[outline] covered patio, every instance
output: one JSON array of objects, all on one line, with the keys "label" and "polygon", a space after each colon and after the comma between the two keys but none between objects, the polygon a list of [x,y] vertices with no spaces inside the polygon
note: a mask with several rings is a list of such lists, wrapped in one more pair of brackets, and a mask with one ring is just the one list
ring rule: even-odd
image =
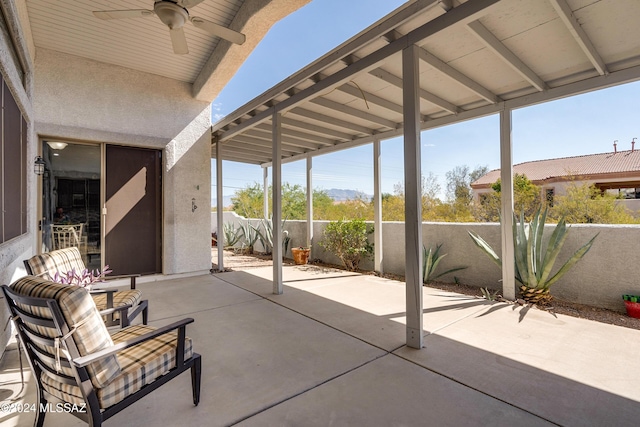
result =
[{"label": "covered patio", "polygon": [[[212,132],[212,156],[216,158],[217,206],[217,224],[223,224],[223,159],[255,164],[264,167],[264,189],[268,188],[267,166],[272,169],[273,235],[280,237],[282,213],[281,187],[283,162],[305,160],[307,173],[307,244],[313,244],[313,205],[311,200],[313,157],[364,144],[373,144],[375,224],[375,248],[384,246],[381,234],[381,167],[380,140],[403,136],[404,159],[406,316],[406,344],[413,348],[424,348],[422,315],[422,246],[421,163],[422,131],[490,115],[499,115],[500,147],[502,292],[507,299],[516,299],[513,239],[513,163],[512,115],[513,110],[640,80],[640,49],[637,26],[632,23],[640,13],[640,2],[603,0],[597,2],[560,0],[538,1],[506,0],[417,0],[409,2],[213,125]],[[282,265],[275,262],[272,277],[274,295],[283,293]],[[374,268],[381,272],[385,266],[378,250]],[[281,259],[281,245],[274,245],[274,259]],[[458,141],[451,141],[451,150],[461,150]]]},{"label": "covered patio", "polygon": [[[287,266],[283,267],[284,295],[272,294],[271,267],[267,267],[139,284],[152,306],[151,324],[161,325],[188,316],[196,320],[187,330],[203,360],[202,400],[197,408],[191,404],[189,374],[181,376],[115,416],[108,424],[216,426],[231,425],[506,425],[633,425],[640,414],[640,393],[633,373],[640,368],[636,352],[640,331],[545,312],[485,301],[426,287],[422,288],[425,349],[418,351],[405,345],[404,283],[372,276],[312,266]],[[3,363],[0,378],[4,402],[35,403],[34,384],[28,377],[26,390],[21,393],[17,353],[12,343]],[[48,413],[45,423],[48,427],[85,425],[67,413]],[[33,422],[33,413],[1,413],[0,424],[26,426]]]}]

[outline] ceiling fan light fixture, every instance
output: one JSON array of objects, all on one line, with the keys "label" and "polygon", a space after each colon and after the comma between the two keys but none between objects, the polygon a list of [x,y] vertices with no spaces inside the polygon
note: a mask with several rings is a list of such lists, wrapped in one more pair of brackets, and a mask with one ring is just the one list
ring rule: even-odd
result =
[{"label": "ceiling fan light fixture", "polygon": [[182,7],[170,1],[159,1],[154,4],[154,11],[160,20],[171,29],[175,29],[182,28],[189,19],[188,11]]}]

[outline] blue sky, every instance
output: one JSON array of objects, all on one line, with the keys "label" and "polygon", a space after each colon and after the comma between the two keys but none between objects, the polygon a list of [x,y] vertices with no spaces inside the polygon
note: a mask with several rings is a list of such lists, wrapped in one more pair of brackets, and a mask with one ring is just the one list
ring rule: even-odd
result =
[{"label": "blue sky", "polygon": [[[269,32],[213,103],[213,122],[225,116],[318,58],[403,4],[404,0],[314,0],[309,4],[277,23]],[[638,104],[640,97],[640,82],[630,84],[513,111],[513,163],[613,151],[613,141],[618,139],[618,150],[630,150],[632,137],[639,137]],[[444,192],[446,185],[445,173],[458,165],[487,166],[491,169],[499,168],[499,116],[492,116],[422,132],[422,174],[435,173]],[[373,145],[367,145],[331,154],[315,157],[313,161],[313,187],[323,189],[355,189],[373,195]],[[392,193],[394,185],[403,182],[403,158],[401,137],[382,142],[382,191]],[[262,183],[262,169],[258,166],[224,161],[223,195],[230,196],[238,189],[254,182]],[[283,164],[283,182],[305,185],[305,161]],[[215,199],[215,182],[213,182],[211,199]],[[215,174],[215,159],[211,167]]]}]

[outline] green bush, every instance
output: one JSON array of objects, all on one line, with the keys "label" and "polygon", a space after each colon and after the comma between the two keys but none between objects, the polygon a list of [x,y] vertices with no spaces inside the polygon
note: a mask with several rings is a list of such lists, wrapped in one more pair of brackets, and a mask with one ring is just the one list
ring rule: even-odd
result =
[{"label": "green bush", "polygon": [[360,260],[370,258],[373,254],[373,244],[369,243],[367,236],[373,232],[373,227],[368,227],[364,220],[360,219],[354,219],[349,221],[345,220],[333,221],[329,223],[325,229],[323,239],[319,244],[325,249],[339,257],[348,271],[357,271]]}]

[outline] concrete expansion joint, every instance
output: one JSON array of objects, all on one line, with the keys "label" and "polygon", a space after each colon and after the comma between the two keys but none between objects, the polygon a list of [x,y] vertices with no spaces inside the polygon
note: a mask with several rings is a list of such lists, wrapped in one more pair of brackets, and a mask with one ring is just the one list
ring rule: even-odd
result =
[{"label": "concrete expansion joint", "polygon": [[444,378],[476,392],[512,407],[527,413],[535,417],[557,426],[561,426],[562,425],[522,407],[488,393],[482,390],[465,383],[451,376],[445,374],[441,372],[420,364],[415,361],[402,356],[401,354],[397,354],[396,351],[407,346],[402,346],[394,351],[393,355],[418,367],[424,369]]}]

